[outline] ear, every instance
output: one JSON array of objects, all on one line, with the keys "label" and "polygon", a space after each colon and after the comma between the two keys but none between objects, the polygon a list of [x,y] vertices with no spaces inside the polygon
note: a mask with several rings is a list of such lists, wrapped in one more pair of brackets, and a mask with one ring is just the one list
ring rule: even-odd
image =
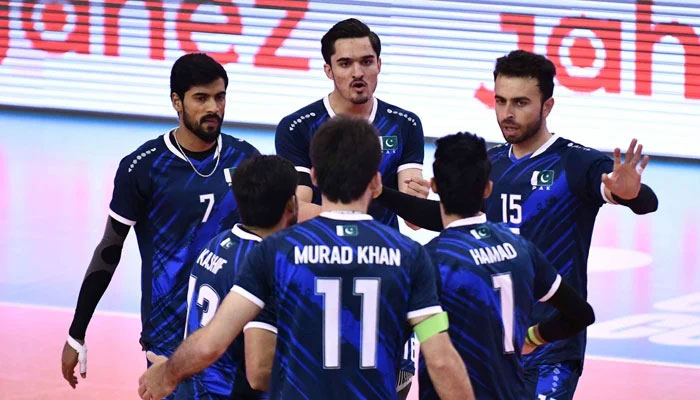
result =
[{"label": "ear", "polygon": [[181,99],[180,99],[178,94],[173,92],[172,94],[171,92],[171,100],[173,107],[178,113],[182,113],[182,104]]},{"label": "ear", "polygon": [[310,175],[312,183],[314,186],[318,187],[316,176],[316,173],[314,168],[312,167],[310,171]]},{"label": "ear", "polygon": [[549,99],[544,102],[542,112],[543,118],[547,119],[547,117],[551,111],[554,105],[554,99],[555,98],[551,97]]},{"label": "ear", "polygon": [[324,64],[324,71],[328,79],[329,79],[333,80],[334,78],[332,70],[332,67],[328,64]]},{"label": "ear", "polygon": [[377,59],[378,72],[381,72],[381,63],[382,65],[381,59],[379,56]]},{"label": "ear", "polygon": [[430,179],[430,185],[431,189],[434,193],[438,194],[438,191],[436,183],[434,177]]},{"label": "ear", "polygon": [[483,198],[485,199],[489,197],[491,195],[493,187],[493,183],[490,179],[484,189]]}]

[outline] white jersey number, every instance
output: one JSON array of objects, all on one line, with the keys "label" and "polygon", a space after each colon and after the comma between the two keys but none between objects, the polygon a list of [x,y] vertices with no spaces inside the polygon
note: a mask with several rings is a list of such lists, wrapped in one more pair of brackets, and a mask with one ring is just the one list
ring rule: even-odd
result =
[{"label": "white jersey number", "polygon": [[513,353],[514,351],[513,335],[514,323],[513,287],[510,273],[502,274],[492,275],[493,288],[498,290],[500,294],[501,314],[504,330],[504,353]]},{"label": "white jersey number", "polygon": [[[323,332],[323,347],[324,369],[340,369],[340,331],[341,305],[341,286],[342,280],[338,278],[317,278],[315,282],[315,295],[322,295],[324,299]],[[360,369],[376,368],[377,336],[380,278],[355,278],[353,295],[361,296],[362,301],[361,316],[361,344]]]},{"label": "white jersey number", "polygon": [[[218,307],[220,300],[219,294],[210,286],[205,284],[200,287],[197,298],[197,304],[202,310],[200,322],[200,327],[206,326],[212,319]],[[197,277],[193,275],[190,275],[187,297],[187,309],[185,329],[185,337],[187,337],[189,322],[190,309],[192,301],[192,297],[196,286]]]},{"label": "white jersey number", "polygon": [[200,195],[200,203],[208,202],[207,203],[207,208],[203,217],[202,222],[203,223],[205,223],[208,219],[213,208],[215,200],[214,194],[212,193],[208,193],[210,194],[206,194]]}]

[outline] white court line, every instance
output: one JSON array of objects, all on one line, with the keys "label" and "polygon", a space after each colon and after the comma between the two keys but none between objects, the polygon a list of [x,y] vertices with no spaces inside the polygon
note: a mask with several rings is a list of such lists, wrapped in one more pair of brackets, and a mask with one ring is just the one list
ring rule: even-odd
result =
[{"label": "white court line", "polygon": [[700,369],[700,365],[687,364],[683,363],[676,363],[659,361],[647,360],[641,360],[628,358],[616,357],[601,356],[593,355],[586,355],[585,358],[587,360],[595,360],[617,362],[625,363],[640,364],[654,366],[659,366],[681,368],[696,369]]},{"label": "white court line", "polygon": [[[0,307],[11,307],[22,308],[37,309],[54,311],[61,312],[68,312],[72,313],[76,310],[74,308],[40,305],[6,302],[0,302]],[[132,313],[112,311],[108,311],[96,310],[94,315],[107,316],[112,316],[128,318],[140,318],[140,315],[137,313]]]}]

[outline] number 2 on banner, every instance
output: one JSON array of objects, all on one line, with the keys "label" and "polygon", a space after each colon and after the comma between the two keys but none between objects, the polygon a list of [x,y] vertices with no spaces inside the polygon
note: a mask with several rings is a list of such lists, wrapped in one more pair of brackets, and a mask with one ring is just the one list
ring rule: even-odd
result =
[{"label": "number 2 on banner", "polygon": [[[315,284],[315,293],[324,297],[323,323],[323,361],[325,369],[340,369],[340,329],[341,307],[341,278],[317,278]],[[378,313],[380,282],[380,278],[355,278],[354,283],[354,295],[362,297],[361,325],[360,369],[376,368],[376,357]]]},{"label": "number 2 on banner", "polygon": [[510,353],[514,352],[513,334],[514,324],[513,288],[510,272],[502,274],[492,275],[493,288],[499,290],[501,307],[501,314],[504,330],[504,353]]}]

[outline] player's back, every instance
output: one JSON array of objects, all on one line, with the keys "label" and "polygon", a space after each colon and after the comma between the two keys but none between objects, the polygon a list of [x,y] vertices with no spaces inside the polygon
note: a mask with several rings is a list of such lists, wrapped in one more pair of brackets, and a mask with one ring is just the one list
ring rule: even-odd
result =
[{"label": "player's back", "polygon": [[[468,368],[476,396],[480,399],[520,399],[523,386],[523,379],[520,356],[527,330],[533,305],[538,299],[548,295],[551,288],[557,286],[560,280],[552,267],[544,261],[538,262],[541,256],[530,243],[511,232],[506,225],[486,222],[486,215],[462,219],[450,225],[436,238],[425,246],[439,272],[439,285],[440,301],[450,320],[449,335]],[[421,399],[438,399],[437,395],[428,377],[423,359],[421,360],[419,376]]]},{"label": "player's back", "polygon": [[[237,224],[233,229],[225,231],[214,237],[202,251],[195,262],[189,280],[187,299],[188,309],[186,328],[186,335],[190,335],[196,330],[206,325],[213,317],[220,303],[233,287],[234,279],[244,258],[253,246],[260,242],[261,238],[247,231]],[[232,399],[255,400],[265,398],[265,393],[251,389],[246,377],[244,341],[242,335],[234,341],[223,355],[213,364],[201,372],[180,383],[175,399]]]},{"label": "player's back", "polygon": [[[326,213],[272,236],[251,252],[246,262],[251,265],[241,273],[235,291],[241,287],[249,292],[263,293],[274,304],[277,311],[278,340],[270,390],[270,398],[293,399],[396,399],[396,373],[409,333],[407,318],[440,312],[436,293],[435,276],[426,252],[421,246],[392,229],[373,220],[367,214],[334,212]],[[246,271],[260,271],[263,276],[251,277]]]}]

